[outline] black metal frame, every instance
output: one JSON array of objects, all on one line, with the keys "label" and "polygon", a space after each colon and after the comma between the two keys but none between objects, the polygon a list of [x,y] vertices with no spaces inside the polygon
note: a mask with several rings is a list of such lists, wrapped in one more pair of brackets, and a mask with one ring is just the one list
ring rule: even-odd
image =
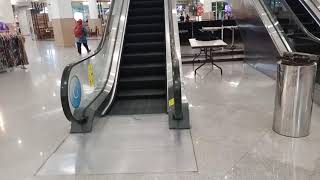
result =
[{"label": "black metal frame", "polygon": [[[212,66],[213,69],[213,66],[216,66],[220,71],[222,77],[223,72],[222,68],[216,64],[214,63],[213,56],[214,48],[205,48],[201,48],[199,54],[195,54],[195,56],[192,62],[193,62],[193,67],[195,76],[197,74],[197,70],[198,70],[208,62],[208,60],[211,62]],[[196,61],[197,57],[198,59],[202,53],[203,52],[205,56],[205,59],[204,59],[202,64],[195,69],[194,70],[194,65]],[[201,61],[199,58],[197,62],[200,62]],[[208,54],[208,49],[209,49],[209,53]]]}]

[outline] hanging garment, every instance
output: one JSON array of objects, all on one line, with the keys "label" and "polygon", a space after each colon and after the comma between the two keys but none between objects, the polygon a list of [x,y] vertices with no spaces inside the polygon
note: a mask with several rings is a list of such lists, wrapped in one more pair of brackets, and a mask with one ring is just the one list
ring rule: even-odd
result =
[{"label": "hanging garment", "polygon": [[27,56],[24,45],[25,39],[20,35],[9,33],[4,33],[0,34],[0,71],[3,71],[9,68],[16,67],[20,65],[25,65],[29,64]]}]

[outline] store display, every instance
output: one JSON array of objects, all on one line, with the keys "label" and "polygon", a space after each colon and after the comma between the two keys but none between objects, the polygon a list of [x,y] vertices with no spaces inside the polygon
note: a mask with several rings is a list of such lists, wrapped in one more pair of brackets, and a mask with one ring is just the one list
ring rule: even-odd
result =
[{"label": "store display", "polygon": [[49,19],[47,9],[47,4],[42,2],[32,2],[31,4],[32,6],[31,15],[34,29],[36,36],[38,40],[50,39],[54,38],[53,28],[49,26]]},{"label": "store display", "polygon": [[4,23],[2,22],[0,22],[0,32],[5,32],[9,31],[9,30],[8,26]]},{"label": "store display", "polygon": [[20,35],[9,33],[0,33],[0,71],[4,71],[8,70],[8,68],[16,67],[21,65],[23,67],[28,64],[28,60],[24,45],[25,39]]}]

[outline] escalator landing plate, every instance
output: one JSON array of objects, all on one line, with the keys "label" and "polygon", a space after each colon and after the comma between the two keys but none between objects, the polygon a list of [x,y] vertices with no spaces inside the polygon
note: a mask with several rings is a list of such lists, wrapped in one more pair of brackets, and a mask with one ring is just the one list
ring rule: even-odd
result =
[{"label": "escalator landing plate", "polygon": [[168,116],[164,114],[156,115],[113,116],[109,116],[99,119],[92,132],[88,134],[71,134],[62,144],[59,148],[37,172],[37,176],[56,175],[72,175],[77,174],[81,175],[92,174],[111,174],[142,173],[164,173],[187,172],[192,172],[197,171],[197,167],[193,149],[192,139],[189,130],[169,130],[168,125]]}]

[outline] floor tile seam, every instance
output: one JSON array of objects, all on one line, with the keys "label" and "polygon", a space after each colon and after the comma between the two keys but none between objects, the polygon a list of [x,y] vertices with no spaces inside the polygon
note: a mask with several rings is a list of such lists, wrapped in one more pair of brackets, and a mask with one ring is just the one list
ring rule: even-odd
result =
[{"label": "floor tile seam", "polygon": [[195,172],[199,172],[199,167],[197,158],[195,150],[195,147],[192,134],[191,130],[189,130],[189,132],[191,140],[193,153],[195,161],[195,163],[197,171]]},{"label": "floor tile seam", "polygon": [[126,176],[124,177],[133,176],[199,176],[199,173],[195,171],[184,171],[186,172],[181,172],[175,173],[175,172],[157,173],[158,172],[152,173],[118,173],[100,174],[83,174],[57,175],[40,175],[36,177],[41,178],[49,178],[56,177],[67,178],[69,177],[73,179],[74,178],[92,178],[98,176],[102,178],[109,178],[113,176],[119,177],[120,176]]},{"label": "floor tile seam", "polygon": [[[223,178],[231,172],[233,168],[235,168],[246,156],[247,158],[247,154],[248,156],[252,150],[252,148],[250,149],[241,156],[237,162],[235,162],[233,166],[228,170],[227,170],[221,178]],[[252,147],[256,147],[254,146],[258,145],[258,143],[262,142],[264,136],[265,137],[267,134],[272,133],[272,130],[268,129],[267,131],[266,129],[266,133],[265,131],[261,136],[257,138],[255,142],[250,146]],[[268,169],[270,168],[265,167]]]},{"label": "floor tile seam", "polygon": [[37,176],[37,175],[40,171],[45,165],[49,160],[60,148],[68,138],[70,135],[71,134],[67,133],[60,143],[58,145],[54,150],[43,162],[40,166],[35,172],[34,174],[33,172],[33,176]]},{"label": "floor tile seam", "polygon": [[126,176],[130,175],[143,176],[151,176],[149,175],[156,176],[173,175],[186,175],[190,174],[191,175],[195,175],[199,174],[198,171],[194,171],[182,170],[183,171],[178,171],[160,172],[139,172],[133,173],[135,172],[129,173],[104,173],[106,174],[100,173],[89,173],[85,174],[77,173],[70,175],[53,175],[56,176],[91,176],[106,176],[104,177],[113,176]]}]

